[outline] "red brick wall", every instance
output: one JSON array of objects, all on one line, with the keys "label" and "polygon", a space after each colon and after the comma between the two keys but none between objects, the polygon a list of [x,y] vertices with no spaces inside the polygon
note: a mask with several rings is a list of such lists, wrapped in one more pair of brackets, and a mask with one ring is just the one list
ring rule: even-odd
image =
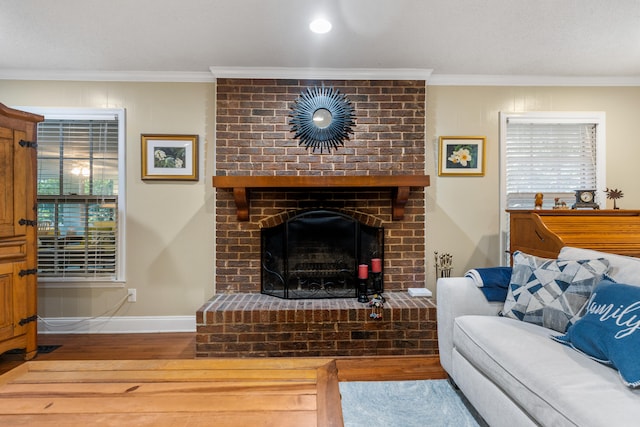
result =
[{"label": "red brick wall", "polygon": [[[425,81],[322,81],[255,79],[218,79],[216,111],[216,175],[392,175],[425,174]],[[425,195],[423,189],[412,189],[403,220],[391,221],[391,195],[389,191],[355,190],[287,191],[281,190],[250,191],[250,221],[238,223],[232,193],[227,190],[217,190],[216,218],[216,292],[260,292],[260,221],[282,211],[319,207],[353,210],[380,218],[385,228],[385,289],[390,291],[425,286]],[[313,153],[298,145],[290,131],[289,118],[291,105],[305,89],[323,84],[340,91],[352,102],[356,116],[354,133],[344,146],[328,154]]]}]

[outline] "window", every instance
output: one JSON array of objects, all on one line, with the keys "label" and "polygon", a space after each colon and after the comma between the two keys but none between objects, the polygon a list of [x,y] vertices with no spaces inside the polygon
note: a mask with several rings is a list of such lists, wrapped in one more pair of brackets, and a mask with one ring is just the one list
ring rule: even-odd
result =
[{"label": "window", "polygon": [[502,253],[508,246],[508,216],[505,209],[534,209],[535,193],[542,193],[544,197],[543,209],[552,209],[556,198],[570,207],[575,201],[575,189],[596,189],[599,196],[597,201],[604,207],[605,169],[605,113],[587,113],[534,112],[530,113],[500,113],[501,175],[501,229],[504,234]]},{"label": "window", "polygon": [[38,175],[37,186],[38,208],[38,274],[41,279],[73,281],[115,281],[122,280],[123,265],[122,260],[124,217],[124,163],[123,159],[124,139],[124,110],[42,110],[26,109],[44,115],[45,121],[38,125]]}]

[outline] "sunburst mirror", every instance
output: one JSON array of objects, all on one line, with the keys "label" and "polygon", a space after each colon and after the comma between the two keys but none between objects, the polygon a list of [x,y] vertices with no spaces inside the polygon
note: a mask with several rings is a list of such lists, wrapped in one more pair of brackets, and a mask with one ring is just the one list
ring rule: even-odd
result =
[{"label": "sunburst mirror", "polygon": [[299,139],[299,144],[314,152],[318,150],[322,153],[325,149],[329,152],[334,149],[344,145],[344,140],[349,140],[349,134],[353,133],[352,128],[355,124],[355,114],[351,103],[344,95],[331,87],[309,88],[303,92],[294,103],[290,117],[291,132],[295,133],[293,137]]}]

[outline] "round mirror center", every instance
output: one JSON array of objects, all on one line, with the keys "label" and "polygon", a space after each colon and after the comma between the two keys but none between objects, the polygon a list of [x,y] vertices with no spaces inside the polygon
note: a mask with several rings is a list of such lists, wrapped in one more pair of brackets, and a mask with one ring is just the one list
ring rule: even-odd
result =
[{"label": "round mirror center", "polygon": [[315,126],[321,129],[327,128],[331,124],[332,120],[332,116],[331,112],[327,109],[323,108],[318,108],[313,114],[313,122]]}]

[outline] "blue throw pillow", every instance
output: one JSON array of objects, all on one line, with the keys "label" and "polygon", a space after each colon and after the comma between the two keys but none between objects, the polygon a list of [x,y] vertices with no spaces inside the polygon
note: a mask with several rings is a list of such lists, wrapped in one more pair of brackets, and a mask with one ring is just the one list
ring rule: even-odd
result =
[{"label": "blue throw pillow", "polygon": [[609,280],[602,280],[594,290],[586,306],[585,315],[568,329],[566,335],[553,337],[557,341],[570,346],[599,362],[610,365],[617,369],[625,384],[632,387],[640,386],[640,286],[635,286],[615,283]]}]

